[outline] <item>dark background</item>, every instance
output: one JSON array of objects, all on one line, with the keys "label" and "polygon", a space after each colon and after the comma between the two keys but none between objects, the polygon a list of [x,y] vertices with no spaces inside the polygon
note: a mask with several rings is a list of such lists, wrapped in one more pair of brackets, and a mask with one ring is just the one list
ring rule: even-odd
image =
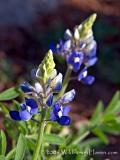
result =
[{"label": "dark background", "polygon": [[[63,37],[64,30],[68,28],[73,29],[75,25],[79,24],[92,13],[96,12],[98,15],[97,19],[93,28],[94,32],[94,35],[98,45],[97,53],[98,57],[98,61],[95,67],[90,68],[89,72],[94,75],[96,79],[95,83],[91,86],[86,86],[76,81],[71,82],[69,89],[74,87],[77,91],[76,101],[74,103],[72,109],[72,116],[74,121],[77,122],[82,119],[89,118],[91,115],[98,100],[102,100],[106,104],[107,104],[115,92],[120,89],[120,0],[62,0],[60,1],[54,0],[48,1],[50,0],[7,0],[5,1],[0,1],[0,91],[15,85],[27,79],[30,80],[30,70],[41,62],[51,43],[56,44],[59,39]],[[108,149],[118,150],[119,142],[118,138],[114,137],[110,137],[111,139],[111,143]],[[57,65],[57,69],[63,73],[65,69],[66,65],[64,62],[60,63],[59,60],[55,59]]]}]

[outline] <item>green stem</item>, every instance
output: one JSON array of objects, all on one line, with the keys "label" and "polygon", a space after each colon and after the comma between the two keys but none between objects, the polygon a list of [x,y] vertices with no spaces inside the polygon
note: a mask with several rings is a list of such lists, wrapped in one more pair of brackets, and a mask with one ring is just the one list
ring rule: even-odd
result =
[{"label": "green stem", "polygon": [[48,134],[52,131],[51,130],[52,125],[51,124],[47,124],[45,131],[46,134]]},{"label": "green stem", "polygon": [[[41,152],[43,140],[44,132],[45,128],[45,124],[44,120],[43,120],[40,125],[39,130],[39,132],[37,141],[36,145],[32,159],[33,160],[38,160],[39,154],[40,153],[40,157],[41,157],[41,153],[40,152]],[[41,159],[41,158],[40,158],[40,159]]]},{"label": "green stem", "polygon": [[60,98],[65,92],[69,82],[72,70],[69,66],[68,66],[64,79],[62,89],[59,93],[57,98]]}]

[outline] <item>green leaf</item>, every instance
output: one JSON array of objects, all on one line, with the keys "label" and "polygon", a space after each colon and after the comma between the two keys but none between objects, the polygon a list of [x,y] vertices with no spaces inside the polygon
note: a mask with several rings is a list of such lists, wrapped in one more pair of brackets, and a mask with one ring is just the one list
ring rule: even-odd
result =
[{"label": "green leaf", "polygon": [[83,148],[87,146],[93,147],[97,147],[98,146],[103,145],[103,141],[102,143],[101,140],[98,138],[92,138],[90,139],[83,141],[85,142],[80,143],[80,147]]},{"label": "green leaf", "polygon": [[16,148],[12,149],[6,156],[6,160],[10,160],[14,158],[16,152]]},{"label": "green leaf", "polygon": [[5,156],[1,155],[0,156],[0,160],[6,160]]},{"label": "green leaf", "polygon": [[107,114],[103,116],[103,123],[110,122],[111,121],[115,121],[115,115],[113,114]]},{"label": "green leaf", "polygon": [[15,160],[23,160],[25,154],[26,146],[26,140],[24,136],[25,135],[20,134],[19,138],[18,139],[17,148],[16,149]]},{"label": "green leaf", "polygon": [[112,134],[119,135],[120,133],[120,124],[116,122],[113,122],[109,123],[106,124],[105,122],[101,127],[101,128],[104,132]]},{"label": "green leaf", "polygon": [[117,101],[115,105],[111,108],[112,109],[108,111],[108,110],[104,113],[104,117],[105,116],[109,114],[111,114],[115,115],[119,113],[120,113],[120,100],[118,101]]},{"label": "green leaf", "polygon": [[92,130],[93,134],[94,134],[99,137],[101,141],[102,141],[106,144],[110,143],[109,142],[108,138],[107,137],[102,131],[100,128],[96,128]]},{"label": "green leaf", "polygon": [[34,151],[35,147],[35,142],[31,139],[27,139],[27,145],[29,149],[30,150]]},{"label": "green leaf", "polygon": [[103,114],[104,105],[103,104],[101,101],[99,101],[93,114],[90,121],[92,125],[97,125],[99,121],[100,121]]},{"label": "green leaf", "polygon": [[0,94],[0,101],[5,101],[13,99],[19,96],[20,95],[20,91],[16,88],[12,87],[12,88],[6,90],[1,93]]},{"label": "green leaf", "polygon": [[74,138],[76,139],[72,139],[74,140],[70,143],[73,145],[75,145],[79,143],[85,139],[90,133],[90,131],[88,129],[87,131],[80,135],[76,137]]},{"label": "green leaf", "polygon": [[[120,98],[120,92],[118,91],[117,91],[110,102],[107,108],[106,109],[104,114],[106,115],[107,114],[112,114],[110,113],[115,114],[112,112],[116,112],[119,108],[120,109],[120,100],[119,102]],[[120,111],[120,110],[119,110],[119,111]]]},{"label": "green leaf", "polygon": [[0,149],[0,153],[1,155],[5,155],[6,151],[7,141],[6,142],[6,137],[5,133],[1,130],[0,135],[0,147],[1,145]]},{"label": "green leaf", "polygon": [[64,138],[57,136],[59,135],[51,134],[45,134],[44,137],[44,141],[51,144],[62,145],[64,145],[66,142]]},{"label": "green leaf", "polygon": [[20,121],[19,124],[19,129],[21,133],[26,134],[27,134],[28,130],[26,123],[24,121]]},{"label": "green leaf", "polygon": [[3,112],[6,114],[9,114],[9,111],[7,107],[2,103],[0,103],[0,108],[2,111]]}]

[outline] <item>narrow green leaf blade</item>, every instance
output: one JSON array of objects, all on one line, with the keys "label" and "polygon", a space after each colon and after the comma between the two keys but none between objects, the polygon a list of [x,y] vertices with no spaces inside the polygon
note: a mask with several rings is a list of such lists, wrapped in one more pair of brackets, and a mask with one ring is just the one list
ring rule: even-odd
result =
[{"label": "narrow green leaf blade", "polygon": [[18,139],[17,148],[16,149],[15,160],[23,160],[25,154],[26,146],[26,140],[24,136],[25,135],[20,134],[19,138]]},{"label": "narrow green leaf blade", "polygon": [[106,144],[110,143],[109,142],[108,138],[107,137],[102,131],[100,128],[96,128],[92,130],[93,134],[94,134],[98,137],[99,137],[101,141],[102,141]]},{"label": "narrow green leaf blade", "polygon": [[13,87],[9,89],[8,89],[1,93],[0,94],[0,101],[5,101],[13,99],[19,96],[20,94],[20,93],[19,89]]},{"label": "narrow green leaf blade", "polygon": [[116,122],[112,122],[107,124],[105,122],[101,127],[102,130],[107,133],[115,135],[119,135],[120,133],[120,124]]},{"label": "narrow green leaf blade", "polygon": [[98,138],[92,138],[90,139],[83,141],[85,142],[80,143],[80,147],[83,148],[87,146],[89,146],[93,148],[97,148],[97,146],[103,145],[103,141],[102,141]]},{"label": "narrow green leaf blade", "polygon": [[113,111],[115,108],[115,107],[120,99],[120,92],[118,90],[113,97],[105,111],[105,114],[113,113]]},{"label": "narrow green leaf blade", "polygon": [[16,152],[16,148],[12,149],[6,156],[6,160],[10,160],[14,158]]},{"label": "narrow green leaf blade", "polygon": [[100,101],[99,101],[93,114],[90,121],[91,121],[92,124],[97,124],[101,119],[103,113],[104,107],[103,103]]},{"label": "narrow green leaf blade", "polygon": [[4,112],[5,114],[9,114],[9,111],[7,107],[2,103],[0,103],[0,111]]},{"label": "narrow green leaf blade", "polygon": [[7,141],[6,140],[6,136],[4,132],[4,131],[1,130],[0,134],[1,144],[0,153],[1,155],[5,155],[6,151]]},{"label": "narrow green leaf blade", "polygon": [[52,144],[60,145],[64,145],[66,141],[65,140],[65,139],[57,135],[53,134],[45,134],[44,137],[44,141],[49,143]]}]

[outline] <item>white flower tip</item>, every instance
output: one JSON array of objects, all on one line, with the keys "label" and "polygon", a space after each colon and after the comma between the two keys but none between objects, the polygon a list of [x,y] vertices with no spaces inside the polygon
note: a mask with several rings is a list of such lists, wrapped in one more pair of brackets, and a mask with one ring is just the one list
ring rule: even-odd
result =
[{"label": "white flower tip", "polygon": [[74,96],[76,93],[75,89],[72,89],[71,91]]},{"label": "white flower tip", "polygon": [[68,29],[66,29],[65,34],[69,35],[71,38],[72,35],[70,30]]},{"label": "white flower tip", "polygon": [[39,93],[43,91],[43,89],[40,83],[38,82],[36,82],[35,85],[35,89],[37,93]]},{"label": "white flower tip", "polygon": [[77,28],[75,28],[74,34],[74,38],[77,40],[79,40],[80,37],[79,32]]},{"label": "white flower tip", "polygon": [[50,49],[49,48],[49,53],[52,54],[53,54],[52,50]]}]

